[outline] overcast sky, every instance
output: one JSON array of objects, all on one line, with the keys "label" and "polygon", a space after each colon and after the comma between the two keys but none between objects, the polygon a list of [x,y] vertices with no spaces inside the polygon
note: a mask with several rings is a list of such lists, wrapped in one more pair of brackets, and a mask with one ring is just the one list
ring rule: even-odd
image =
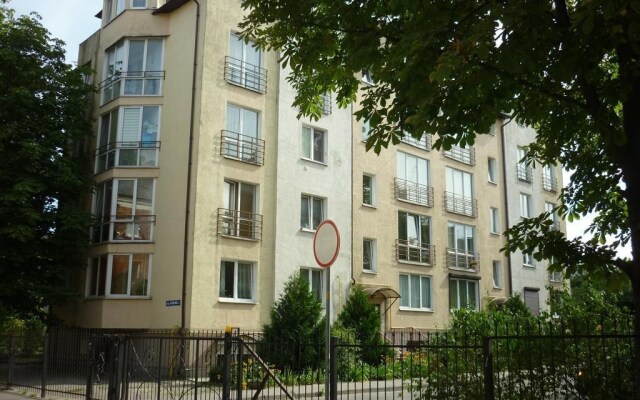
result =
[{"label": "overcast sky", "polygon": [[[100,20],[94,17],[101,9],[103,0],[10,0],[9,7],[14,9],[19,14],[27,14],[33,11],[37,12],[42,18],[42,24],[51,32],[52,36],[61,39],[66,43],[67,61],[74,64],[77,60],[78,47],[81,42],[100,28]],[[571,238],[582,235],[592,218],[586,217],[571,224],[567,223],[567,236]],[[630,251],[628,247],[619,253],[630,258]],[[568,174],[564,173],[564,181],[567,182]]]},{"label": "overcast sky", "polygon": [[102,0],[10,0],[8,4],[8,8],[13,8],[17,14],[28,14],[34,11],[38,13],[42,18],[41,22],[50,32],[52,36],[62,40],[66,43],[67,62],[76,64],[77,59],[78,47],[81,42],[100,28],[100,19],[93,17],[102,9]]}]

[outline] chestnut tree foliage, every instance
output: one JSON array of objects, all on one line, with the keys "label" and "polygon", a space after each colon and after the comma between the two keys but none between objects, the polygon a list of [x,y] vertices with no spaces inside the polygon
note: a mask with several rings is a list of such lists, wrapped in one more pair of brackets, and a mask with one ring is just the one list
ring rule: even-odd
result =
[{"label": "chestnut tree foliage", "polygon": [[[477,134],[488,133],[498,116],[506,112],[517,121],[537,129],[537,141],[529,147],[528,162],[537,164],[560,163],[575,174],[561,194],[561,204],[555,211],[570,220],[591,212],[598,214],[582,240],[569,240],[552,228],[547,214],[526,220],[508,230],[506,250],[531,252],[537,259],[555,259],[553,269],[601,275],[611,282],[626,275],[633,285],[636,319],[640,320],[640,122],[640,0],[470,0],[445,2],[428,0],[242,0],[248,14],[242,24],[244,37],[252,37],[261,48],[278,51],[281,63],[292,68],[288,80],[298,92],[294,105],[300,107],[300,114],[319,118],[321,94],[334,91],[339,105],[344,106],[355,101],[357,91],[363,86],[357,78],[362,68],[370,71],[376,85],[366,85],[356,116],[369,121],[373,131],[366,144],[376,152],[399,141],[404,132],[418,139],[425,133],[435,134],[435,149],[474,143]],[[632,260],[617,258],[616,247],[631,242]],[[611,244],[604,241],[605,236],[615,237]]]},{"label": "chestnut tree foliage", "polygon": [[52,38],[36,16],[17,16],[0,0],[0,323],[5,316],[21,318],[43,317],[46,313],[46,307],[63,303],[74,296],[68,285],[69,271],[87,264],[81,254],[87,243],[90,217],[77,206],[81,196],[91,191],[88,165],[84,164],[78,152],[78,142],[91,133],[90,124],[86,116],[87,99],[92,89],[84,83],[81,71],[66,63],[61,41]]}]

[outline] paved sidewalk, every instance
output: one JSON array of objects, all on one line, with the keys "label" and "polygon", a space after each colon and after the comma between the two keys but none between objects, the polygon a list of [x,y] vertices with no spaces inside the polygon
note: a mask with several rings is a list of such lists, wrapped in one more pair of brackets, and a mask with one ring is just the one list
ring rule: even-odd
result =
[{"label": "paved sidewalk", "polygon": [[[10,390],[0,389],[0,400],[20,400],[37,399],[41,399],[39,394],[33,391],[27,392],[22,392],[14,390]],[[57,399],[55,400],[66,399],[63,397],[47,396],[45,399]],[[78,400],[77,396],[75,399]]]}]

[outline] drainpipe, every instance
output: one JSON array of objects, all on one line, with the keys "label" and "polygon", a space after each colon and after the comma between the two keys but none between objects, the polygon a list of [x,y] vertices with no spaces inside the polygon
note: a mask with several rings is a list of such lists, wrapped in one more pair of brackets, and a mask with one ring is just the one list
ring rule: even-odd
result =
[{"label": "drainpipe", "polygon": [[[509,192],[507,182],[506,148],[505,136],[504,127],[511,121],[511,117],[506,114],[501,115],[501,124],[500,129],[502,149],[502,159],[503,169],[502,173],[504,193],[504,200],[506,220],[508,229],[509,225]],[[512,266],[512,254],[510,253],[507,257],[507,269],[509,285],[509,297],[513,296],[513,289]],[[509,121],[502,123],[507,117]]]},{"label": "drainpipe", "polygon": [[193,152],[194,127],[195,121],[196,82],[197,70],[197,61],[199,37],[200,4],[197,0],[193,0],[196,4],[196,14],[194,44],[193,66],[192,77],[191,110],[189,131],[188,164],[186,188],[185,214],[184,235],[182,279],[181,314],[181,323],[180,327],[182,331],[186,328],[186,319],[187,280],[188,263],[189,231],[191,191]]}]

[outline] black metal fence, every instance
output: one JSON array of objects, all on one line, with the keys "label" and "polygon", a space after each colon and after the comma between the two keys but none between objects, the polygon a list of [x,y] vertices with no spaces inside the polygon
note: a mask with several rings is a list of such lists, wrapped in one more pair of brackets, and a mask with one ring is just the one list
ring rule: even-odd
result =
[{"label": "black metal fence", "polygon": [[324,367],[324,341],[312,342],[307,338],[297,343],[270,342],[261,333],[223,332],[195,332],[180,334],[170,331],[123,332],[84,330],[56,329],[43,336],[22,336],[0,335],[0,386],[16,388],[36,395],[104,400],[154,399],[158,400],[197,399],[293,399],[325,396],[329,389],[330,399],[485,399],[635,399],[640,397],[633,370],[634,337],[628,324],[586,333],[572,325],[560,322],[547,325],[529,324],[508,329],[494,329],[491,337],[477,332],[444,331],[438,332],[398,331],[387,334],[389,340],[365,347],[352,338],[332,338],[329,374]]}]

